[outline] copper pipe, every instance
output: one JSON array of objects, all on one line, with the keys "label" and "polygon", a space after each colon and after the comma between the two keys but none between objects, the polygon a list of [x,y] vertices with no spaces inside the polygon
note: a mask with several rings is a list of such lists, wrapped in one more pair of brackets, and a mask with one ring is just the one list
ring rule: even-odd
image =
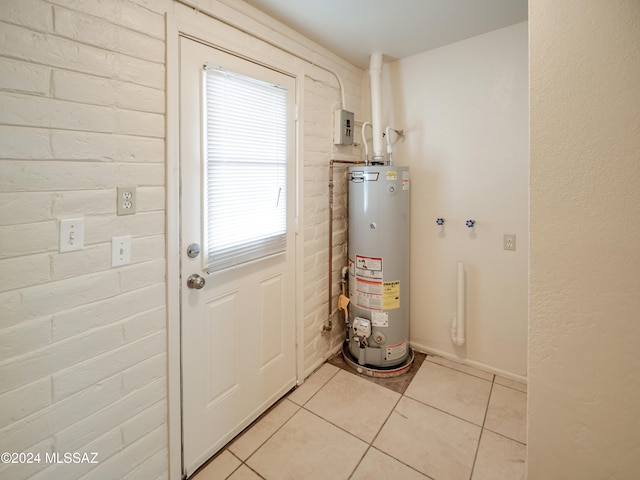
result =
[{"label": "copper pipe", "polygon": [[327,323],[323,325],[322,330],[325,331],[331,331],[333,327],[332,318],[332,298],[333,294],[332,281],[333,239],[333,193],[334,189],[333,174],[334,163],[338,164],[355,165],[367,163],[364,161],[355,161],[331,159],[329,163],[329,249],[328,272],[328,316]]}]

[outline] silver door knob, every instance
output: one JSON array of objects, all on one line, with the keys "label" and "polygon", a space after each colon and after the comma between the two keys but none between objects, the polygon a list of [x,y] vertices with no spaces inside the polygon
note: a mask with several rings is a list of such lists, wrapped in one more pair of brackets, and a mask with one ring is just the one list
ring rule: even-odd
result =
[{"label": "silver door knob", "polygon": [[193,274],[187,278],[187,284],[188,288],[195,289],[201,289],[204,287],[205,283],[205,279],[197,274]]}]

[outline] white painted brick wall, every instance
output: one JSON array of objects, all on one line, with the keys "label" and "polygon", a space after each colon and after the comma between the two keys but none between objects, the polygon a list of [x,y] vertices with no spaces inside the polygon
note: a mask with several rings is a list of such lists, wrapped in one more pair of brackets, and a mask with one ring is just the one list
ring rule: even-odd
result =
[{"label": "white painted brick wall", "polygon": [[55,26],[54,30],[57,35],[82,43],[102,48],[142,59],[160,63],[164,62],[164,41],[120,26],[105,20],[73,10],[57,7],[53,7],[55,18]]},{"label": "white painted brick wall", "polygon": [[28,354],[48,345],[51,341],[52,329],[52,316],[47,316],[31,321],[25,321],[11,327],[0,330],[0,362],[15,357]]},{"label": "white painted brick wall", "polygon": [[[98,451],[99,465],[0,465],[1,479],[168,479],[167,425],[165,239],[165,12],[174,9],[170,0],[1,0],[0,5],[0,319],[0,450],[41,452]],[[324,337],[321,332],[326,316],[328,252],[328,163],[331,158],[359,158],[359,148],[333,146],[333,111],[339,107],[340,96],[335,77],[307,64],[302,105],[304,260],[304,370],[309,371],[341,342],[340,327]],[[316,49],[329,66],[339,71],[346,88],[347,107],[360,117],[362,72]],[[333,274],[336,278],[346,258],[343,246],[345,238],[344,202],[346,181],[340,175],[336,180]],[[85,248],[79,252],[58,253],[58,219],[79,217],[85,218]],[[110,264],[111,236],[132,235],[132,265],[113,269]],[[115,208],[116,186],[137,185],[138,206],[136,215],[117,217]]]},{"label": "white painted brick wall", "polygon": [[[91,474],[96,465],[68,466],[64,465],[0,466],[1,479],[39,478],[119,478],[136,470],[153,478],[167,473],[166,402],[166,316],[164,222],[165,51],[163,15],[128,0],[98,1],[3,0],[0,4],[0,70],[0,266],[0,451],[58,452],[95,449],[101,453],[99,473]],[[58,219],[84,217],[85,221],[85,249],[61,255],[58,251]],[[138,185],[139,211],[132,218],[115,216],[116,186]],[[110,268],[111,236],[132,235],[132,264],[118,269]]]},{"label": "white painted brick wall", "polygon": [[51,31],[53,24],[53,12],[51,6],[47,3],[37,0],[5,0],[0,5],[0,14],[4,22],[10,23],[27,27],[34,30],[47,31]]}]

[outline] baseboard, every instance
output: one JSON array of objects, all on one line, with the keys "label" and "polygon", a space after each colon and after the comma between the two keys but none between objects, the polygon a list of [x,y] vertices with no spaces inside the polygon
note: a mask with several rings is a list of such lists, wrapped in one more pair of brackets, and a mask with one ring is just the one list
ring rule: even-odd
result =
[{"label": "baseboard", "polygon": [[450,353],[435,349],[410,341],[411,348],[415,351],[442,357],[448,360],[466,365],[494,374],[526,384],[527,384],[527,377],[519,375],[503,370],[495,368],[480,362],[459,357]]}]

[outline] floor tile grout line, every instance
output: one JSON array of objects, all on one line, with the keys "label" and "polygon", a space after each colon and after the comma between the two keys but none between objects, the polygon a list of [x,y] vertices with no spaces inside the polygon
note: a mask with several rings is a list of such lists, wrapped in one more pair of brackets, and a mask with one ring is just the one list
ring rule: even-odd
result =
[{"label": "floor tile grout line", "polygon": [[369,445],[369,443],[351,432],[327,419],[316,413],[304,407],[300,407],[303,409],[308,413],[309,413],[321,420],[327,423],[345,433],[365,444]]},{"label": "floor tile grout line", "polygon": [[[470,473],[470,479],[472,478],[479,449],[480,442],[485,428],[485,424],[492,393],[496,378],[496,374],[488,372],[484,372],[492,376],[490,380],[468,372],[462,371],[447,365],[443,365],[428,359],[432,355],[426,354],[423,361],[430,361],[430,363],[443,367],[456,372],[464,374],[477,379],[483,380],[491,384],[487,400],[481,426],[475,423],[417,399],[405,394],[413,380],[407,385],[394,406],[373,439],[369,446],[365,452],[365,456],[370,448],[375,448],[373,444],[403,397],[414,401],[420,404],[428,407],[479,428],[480,432]],[[426,475],[401,461],[386,452],[379,450],[382,453],[390,457],[423,475]],[[355,468],[350,477],[354,474],[357,469],[357,465]],[[511,387],[499,384],[499,385],[516,390]],[[362,461],[364,454],[358,465],[359,466]],[[355,372],[350,372],[359,376]]]},{"label": "floor tile grout line", "polygon": [[[292,419],[303,407],[290,400],[288,400],[292,403],[297,407],[297,410],[272,433],[262,442],[247,456],[245,460],[242,460],[229,449],[233,441],[225,448],[227,450],[249,468],[252,470],[254,470],[247,462],[277,433],[287,424],[292,420]],[[287,396],[283,397],[280,401],[275,404],[274,403],[274,407],[280,403],[287,400],[288,393]],[[248,432],[251,427],[247,427],[247,429],[243,430],[243,434]],[[234,440],[241,438],[237,435]],[[265,478],[257,472],[256,473],[262,478]],[[255,427],[255,424],[251,425]]]},{"label": "floor tile grout line", "polygon": [[398,399],[390,411],[386,418],[369,444],[362,457],[348,478],[351,479],[359,467],[369,451],[373,449],[393,459],[403,465],[418,473],[423,476],[428,480],[434,480],[433,478],[420,471],[409,465],[403,461],[395,457],[389,453],[374,446],[376,440],[396,409],[397,406],[405,395],[400,393]]},{"label": "floor tile grout line", "polygon": [[[429,357],[434,355],[428,355],[425,357],[425,361],[429,361],[432,364],[434,364],[454,371],[460,373],[482,380],[493,383],[496,375],[490,372],[478,369],[474,367],[468,367],[473,368],[484,373],[493,376],[492,380],[488,380],[488,379],[478,375],[460,370],[455,368],[451,366],[445,365],[429,360]],[[465,364],[459,364],[463,366]],[[439,358],[444,358],[442,357],[436,357]]]},{"label": "floor tile grout line", "polygon": [[[290,391],[270,408],[267,412],[253,422],[242,433],[248,432],[250,428],[254,426],[278,405],[287,400],[294,404],[297,408],[296,412],[292,415],[270,435],[256,448],[251,452],[244,461],[242,460],[229,449],[235,440],[240,438],[242,434],[238,435],[221,451],[226,450],[242,463],[226,478],[228,478],[232,475],[244,464],[262,478],[263,477],[246,463],[278,432],[298,414],[300,410],[304,410],[364,443],[368,445],[365,454],[372,445],[359,437],[306,408],[305,405],[323,389],[342,369],[335,367],[339,369],[331,375],[325,382],[321,384],[314,394],[310,397],[301,405],[287,398],[295,391],[295,388]],[[318,367],[308,378],[315,373],[322,367]]]},{"label": "floor tile grout line", "polygon": [[224,449],[228,451],[228,452],[241,462],[230,474],[225,477],[225,480],[227,480],[237,472],[243,465],[245,466],[256,474],[260,479],[265,480],[265,478],[260,474],[243,461],[236,455],[227,448]]},{"label": "floor tile grout line", "polygon": [[397,400],[393,406],[390,410],[389,413],[376,433],[373,438],[370,444],[372,446],[380,434],[382,430],[387,423],[391,417],[391,416],[396,409],[396,408],[404,396],[404,394],[400,394]]},{"label": "floor tile grout line", "polygon": [[483,420],[478,441],[471,470],[469,479],[472,480],[477,460],[480,446],[485,429],[485,425],[490,403],[491,403],[491,398],[495,384],[496,375],[494,374],[492,379],[490,392],[488,397]]},{"label": "floor tile grout line", "polygon": [[[403,395],[403,396],[424,406],[426,406],[440,412],[469,424],[476,427],[481,428],[482,430],[483,426],[468,420],[464,418],[447,411],[440,408],[424,402],[420,400],[407,395]],[[485,415],[486,417],[486,412]]]},{"label": "floor tile grout line", "polygon": [[[461,363],[456,362],[434,354],[425,354],[425,361],[430,361],[430,363],[438,365],[470,376],[494,383],[503,387],[518,391],[526,394],[527,391],[509,385],[508,386],[495,380],[499,377],[522,385],[526,388],[528,388],[528,384],[493,372]],[[440,358],[446,361],[460,365],[460,366],[476,370],[482,372],[486,375],[491,375],[493,379],[489,380],[482,376],[467,372],[449,365],[445,365],[429,359],[431,358]]]},{"label": "floor tile grout line", "polygon": [[[405,387],[402,392],[398,392],[384,385],[373,382],[374,384],[390,390],[399,395],[397,400],[389,412],[389,413],[372,439],[368,444],[364,453],[348,478],[351,479],[356,472],[369,451],[373,449],[385,455],[412,470],[425,477],[426,480],[434,480],[433,478],[416,469],[410,465],[373,445],[384,427],[394,412],[398,404],[405,395],[404,393],[413,379]],[[349,373],[358,377],[362,377],[366,380],[371,381],[371,377],[357,373],[357,372],[350,368],[343,368],[337,367],[341,370],[345,370]],[[343,428],[316,414],[320,418],[328,422],[343,431],[366,443],[366,442],[352,433],[345,430]],[[426,353],[420,367],[424,362],[427,356]]]},{"label": "floor tile grout line", "polygon": [[266,480],[265,477],[258,472],[250,466],[245,463],[243,463],[246,467],[256,474],[260,479],[265,480]]},{"label": "floor tile grout line", "polygon": [[362,456],[354,467],[353,469],[347,478],[347,480],[350,480],[358,469],[364,459],[369,451],[372,447],[370,443],[365,450]]},{"label": "floor tile grout line", "polygon": [[527,447],[527,444],[520,441],[502,433],[494,431],[491,428],[485,427],[482,429],[485,430],[501,437],[508,440],[516,443],[522,446]]},{"label": "floor tile grout line", "polygon": [[[483,377],[432,361],[430,357],[443,358],[430,354],[425,354],[424,358],[417,371],[426,360],[433,364],[486,381],[491,383],[483,418],[481,426],[475,423],[419,400],[406,395],[405,393],[413,381],[413,377],[405,386],[402,391],[387,387],[383,384],[371,382],[392,391],[398,394],[398,398],[386,417],[370,441],[365,440],[311,410],[306,407],[312,399],[316,397],[342,370],[367,380],[373,380],[365,375],[357,374],[353,369],[343,368],[337,365],[332,365],[337,368],[325,381],[318,385],[313,394],[301,404],[289,399],[290,395],[298,388],[304,385],[304,383],[289,391],[267,412],[244,430],[241,435],[237,436],[220,451],[228,450],[240,463],[226,478],[233,475],[244,465],[261,479],[265,479],[260,473],[252,468],[247,462],[275,435],[296,416],[303,410],[365,444],[366,447],[361,457],[347,478],[352,478],[358,470],[368,453],[373,449],[431,480],[434,480],[427,475],[384,451],[374,446],[375,442],[393,414],[403,397],[421,404],[471,425],[480,428],[480,432],[469,479],[473,478],[481,443],[486,430],[505,439],[513,441],[526,448],[527,444],[486,427],[488,412],[495,385],[499,385],[504,388],[526,394],[521,389],[508,385],[504,385],[497,380],[498,374],[485,372],[491,374],[492,379],[488,380]],[[297,410],[280,425],[248,455],[244,462],[228,448],[238,438],[266,416],[272,409],[286,400],[290,401]],[[307,377],[308,379],[319,371],[329,361],[327,361]]]},{"label": "floor tile grout line", "polygon": [[[309,402],[339,373],[341,369],[337,367],[337,371],[332,374],[325,382],[321,384],[318,388],[307,400],[300,404],[292,400],[289,400],[293,403],[301,407],[303,407]],[[307,380],[313,375],[319,371],[321,367],[328,364],[326,361],[323,365],[310,374],[307,378]],[[293,389],[293,391],[288,393],[287,397],[297,389],[303,387],[304,383]]]},{"label": "floor tile grout line", "polygon": [[513,387],[496,382],[495,383],[494,381],[495,385],[519,392],[524,394],[527,395],[527,392]]},{"label": "floor tile grout line", "polygon": [[521,393],[527,394],[527,391],[522,390],[518,388],[513,387],[508,385],[500,384],[502,383],[495,382],[496,384],[502,387],[517,391]]}]

